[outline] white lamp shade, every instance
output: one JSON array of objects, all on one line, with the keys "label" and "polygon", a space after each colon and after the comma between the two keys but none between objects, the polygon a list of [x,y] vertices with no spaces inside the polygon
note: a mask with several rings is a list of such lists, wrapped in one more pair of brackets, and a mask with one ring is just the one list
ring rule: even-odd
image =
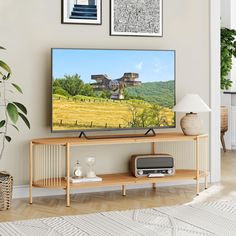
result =
[{"label": "white lamp shade", "polygon": [[206,112],[210,112],[211,110],[208,106],[202,99],[198,94],[187,94],[174,106],[172,110],[176,112],[183,112],[188,113],[192,112],[193,113]]}]

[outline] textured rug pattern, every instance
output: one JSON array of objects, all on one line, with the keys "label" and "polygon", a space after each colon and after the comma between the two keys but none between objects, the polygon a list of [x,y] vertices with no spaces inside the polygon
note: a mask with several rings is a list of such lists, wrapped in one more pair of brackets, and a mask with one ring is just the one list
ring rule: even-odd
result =
[{"label": "textured rug pattern", "polygon": [[210,203],[157,208],[107,212],[85,215],[45,218],[33,220],[29,220],[12,222],[0,223],[0,235],[3,236],[59,236],[83,236],[88,235],[105,236],[112,235],[123,236],[146,235],[150,236],[154,235],[173,236],[211,236],[215,235],[230,236],[236,235],[236,202],[229,201],[211,202]]}]

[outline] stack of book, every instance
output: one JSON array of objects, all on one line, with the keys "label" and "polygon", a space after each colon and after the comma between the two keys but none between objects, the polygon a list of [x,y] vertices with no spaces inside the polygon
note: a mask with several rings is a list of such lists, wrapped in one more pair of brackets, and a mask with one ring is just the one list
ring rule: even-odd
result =
[{"label": "stack of book", "polygon": [[100,177],[89,178],[85,177],[82,178],[70,177],[70,182],[73,183],[82,183],[93,182],[97,182],[102,181],[102,178]]}]

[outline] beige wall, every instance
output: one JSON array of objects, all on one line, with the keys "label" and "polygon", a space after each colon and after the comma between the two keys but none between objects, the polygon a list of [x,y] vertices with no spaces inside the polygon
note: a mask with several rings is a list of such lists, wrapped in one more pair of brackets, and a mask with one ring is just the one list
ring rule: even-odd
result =
[{"label": "beige wall", "polygon": [[[102,12],[103,22],[101,26],[85,25],[69,25],[61,24],[61,5],[59,0],[26,0],[22,1],[0,0],[0,45],[8,49],[1,58],[5,59],[13,69],[15,81],[23,87],[25,95],[15,98],[27,105],[32,128],[29,132],[24,125],[20,125],[21,132],[10,131],[14,140],[7,147],[4,157],[0,162],[0,170],[9,170],[14,176],[16,185],[27,184],[28,172],[28,144],[30,139],[38,137],[51,137],[56,135],[50,133],[50,47],[58,47],[100,48],[145,49],[175,49],[177,53],[176,69],[177,75],[176,80],[177,100],[185,94],[190,92],[197,93],[209,104],[209,55],[209,2],[205,0],[164,0],[163,38],[151,37],[127,37],[109,36],[109,0],[103,1]],[[127,170],[126,166],[129,156],[133,153],[144,153],[150,151],[150,144],[141,145],[132,145],[102,146],[91,148],[82,148],[81,151],[73,150],[74,159],[91,155],[97,157],[97,173]],[[208,115],[203,115],[205,126],[204,131],[208,131],[209,120]]]}]

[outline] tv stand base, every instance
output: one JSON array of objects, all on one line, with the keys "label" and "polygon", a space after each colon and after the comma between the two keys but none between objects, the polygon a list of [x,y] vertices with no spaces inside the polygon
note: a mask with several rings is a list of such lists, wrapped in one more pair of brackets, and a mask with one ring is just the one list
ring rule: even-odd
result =
[{"label": "tv stand base", "polygon": [[139,138],[148,137],[152,137],[156,135],[155,130],[152,128],[148,129],[144,134],[125,134],[109,135],[93,136],[87,136],[85,132],[83,131],[80,132],[79,138],[81,138],[83,137],[88,140],[105,139],[126,138]]}]

